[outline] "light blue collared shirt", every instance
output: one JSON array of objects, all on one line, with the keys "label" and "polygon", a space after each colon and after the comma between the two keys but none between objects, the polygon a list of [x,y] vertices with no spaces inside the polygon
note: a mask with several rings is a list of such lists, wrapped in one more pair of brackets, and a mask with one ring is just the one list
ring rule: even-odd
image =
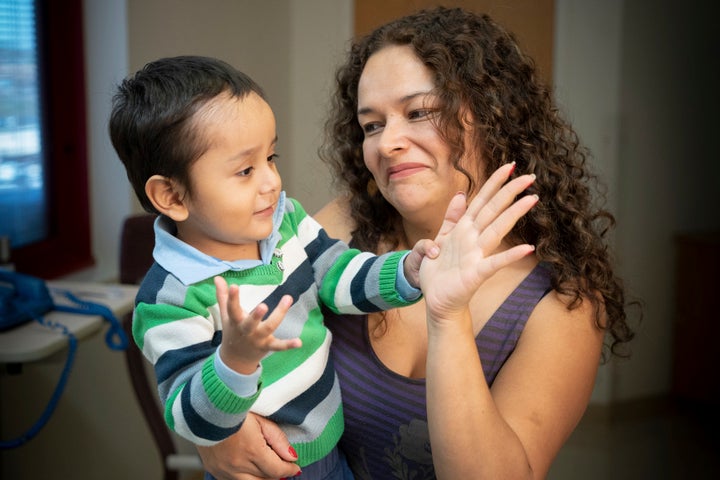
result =
[{"label": "light blue collared shirt", "polygon": [[216,276],[230,270],[239,271],[270,263],[273,252],[281,237],[279,230],[285,211],[285,192],[281,192],[276,210],[273,215],[273,228],[270,236],[259,242],[261,260],[253,260],[244,259],[232,261],[221,260],[206,254],[189,245],[176,237],[176,228],[172,220],[167,217],[161,215],[156,219],[154,224],[155,242],[153,257],[158,264],[168,271],[173,273],[183,284],[188,285]]}]

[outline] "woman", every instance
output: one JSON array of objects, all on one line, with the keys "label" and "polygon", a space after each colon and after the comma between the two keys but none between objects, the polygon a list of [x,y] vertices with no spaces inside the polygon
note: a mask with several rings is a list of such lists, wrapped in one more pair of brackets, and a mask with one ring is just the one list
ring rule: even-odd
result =
[{"label": "woman", "polygon": [[[322,153],[346,193],[315,215],[329,233],[359,248],[380,252],[411,246],[418,238],[434,238],[440,229],[447,204],[459,190],[472,198],[500,166],[515,161],[515,175],[534,173],[537,178],[528,191],[538,195],[540,201],[507,235],[497,251],[526,243],[536,245],[536,253],[502,269],[483,282],[462,310],[438,313],[424,303],[358,319],[327,320],[334,335],[333,356],[343,392],[346,427],[341,444],[357,478],[544,478],[559,450],[581,418],[591,394],[599,361],[621,351],[633,335],[626,319],[624,294],[603,236],[615,219],[592,202],[595,179],[587,169],[586,155],[570,125],[560,117],[548,90],[537,77],[532,60],[521,52],[512,36],[489,18],[459,9],[440,8],[413,14],[384,25],[355,43],[338,74],[335,100]],[[238,472],[281,476],[298,472],[267,451],[250,429],[272,429],[268,423],[259,419],[225,445],[201,452],[206,467],[220,478],[258,478],[229,473]],[[283,452],[284,441],[267,432],[268,442],[285,461],[293,459]]]}]

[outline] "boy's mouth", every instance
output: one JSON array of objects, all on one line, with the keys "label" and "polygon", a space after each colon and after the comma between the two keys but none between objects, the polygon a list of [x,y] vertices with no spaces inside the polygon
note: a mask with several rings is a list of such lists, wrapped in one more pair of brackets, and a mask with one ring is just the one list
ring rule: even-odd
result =
[{"label": "boy's mouth", "polygon": [[266,207],[255,212],[255,215],[264,216],[270,215],[270,217],[273,213],[275,208],[275,204],[273,204]]}]

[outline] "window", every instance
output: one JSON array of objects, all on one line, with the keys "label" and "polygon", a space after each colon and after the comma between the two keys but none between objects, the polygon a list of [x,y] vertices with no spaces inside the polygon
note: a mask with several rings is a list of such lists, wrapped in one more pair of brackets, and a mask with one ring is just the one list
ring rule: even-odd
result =
[{"label": "window", "polygon": [[92,265],[89,222],[86,145],[82,0],[0,0],[0,235],[9,236],[12,250],[12,259],[18,271],[46,278],[53,278]]}]

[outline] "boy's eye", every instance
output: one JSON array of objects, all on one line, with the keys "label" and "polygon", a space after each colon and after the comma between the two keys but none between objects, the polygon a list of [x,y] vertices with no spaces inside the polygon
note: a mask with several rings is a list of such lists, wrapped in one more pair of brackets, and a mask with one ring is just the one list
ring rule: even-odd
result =
[{"label": "boy's eye", "polygon": [[245,176],[249,176],[254,168],[255,167],[249,167],[247,168],[242,170],[238,172],[237,171],[237,175],[243,177]]}]

